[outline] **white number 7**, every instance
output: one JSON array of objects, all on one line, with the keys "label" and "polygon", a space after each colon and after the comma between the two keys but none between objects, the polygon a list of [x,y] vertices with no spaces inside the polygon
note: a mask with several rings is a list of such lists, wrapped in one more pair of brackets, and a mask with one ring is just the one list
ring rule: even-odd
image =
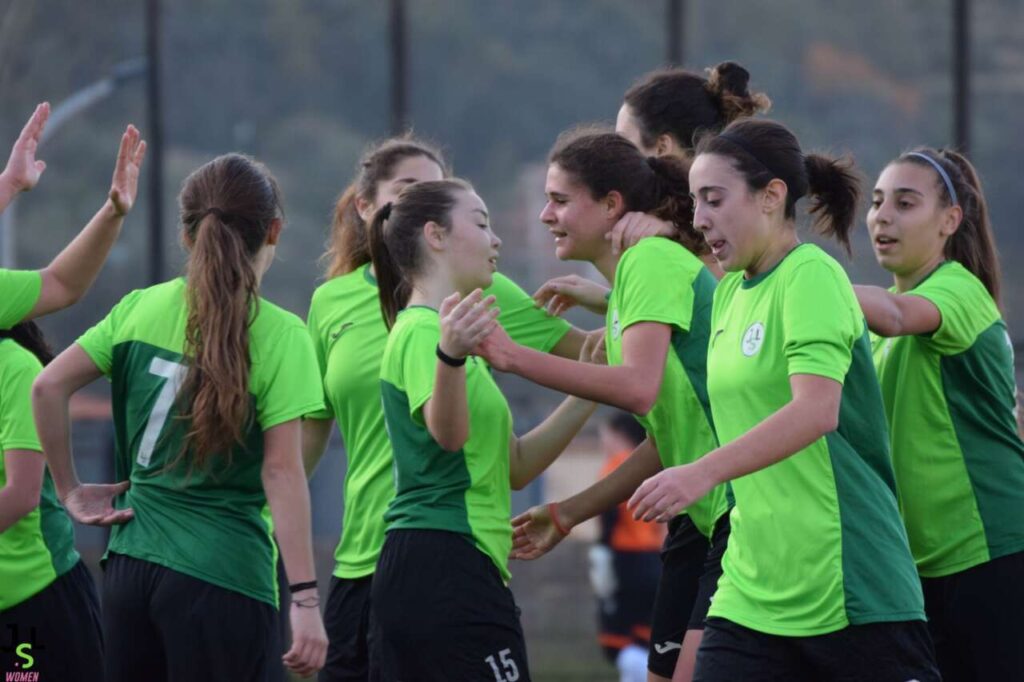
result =
[{"label": "white number 7", "polygon": [[143,467],[148,467],[159,436],[163,428],[185,376],[187,371],[187,367],[179,363],[158,358],[153,358],[149,368],[150,373],[167,379],[154,404],[138,450],[137,463]]}]

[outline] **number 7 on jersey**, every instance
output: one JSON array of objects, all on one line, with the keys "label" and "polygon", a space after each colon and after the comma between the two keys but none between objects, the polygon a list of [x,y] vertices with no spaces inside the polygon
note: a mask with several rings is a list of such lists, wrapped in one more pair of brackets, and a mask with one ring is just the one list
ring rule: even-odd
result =
[{"label": "number 7 on jersey", "polygon": [[186,375],[187,367],[179,363],[159,358],[153,358],[149,368],[149,372],[166,380],[153,406],[139,447],[136,461],[142,467],[148,467],[159,436],[165,424],[176,397]]}]

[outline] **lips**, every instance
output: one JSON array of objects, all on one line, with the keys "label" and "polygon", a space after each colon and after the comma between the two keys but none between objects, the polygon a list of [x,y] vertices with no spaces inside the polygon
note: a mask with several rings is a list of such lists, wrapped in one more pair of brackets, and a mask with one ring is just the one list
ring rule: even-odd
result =
[{"label": "lips", "polygon": [[873,245],[877,251],[888,251],[895,247],[900,241],[896,239],[885,235],[876,235],[873,241]]},{"label": "lips", "polygon": [[716,257],[720,256],[720,255],[727,245],[727,241],[720,239],[714,239],[712,240],[708,240],[708,244],[711,250],[712,254]]}]

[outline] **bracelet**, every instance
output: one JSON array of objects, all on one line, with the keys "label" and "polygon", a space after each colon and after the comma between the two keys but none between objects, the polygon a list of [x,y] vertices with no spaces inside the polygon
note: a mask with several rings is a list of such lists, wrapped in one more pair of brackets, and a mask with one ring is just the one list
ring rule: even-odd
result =
[{"label": "bracelet", "polygon": [[452,367],[461,367],[465,365],[466,361],[466,357],[458,358],[454,358],[446,354],[441,348],[439,342],[436,348],[436,356],[445,364]]},{"label": "bracelet", "polygon": [[319,596],[312,596],[301,600],[294,600],[290,603],[298,608],[318,608],[320,604]]},{"label": "bracelet", "polygon": [[297,592],[312,588],[317,588],[317,583],[316,579],[311,581],[291,584],[288,587],[289,593],[293,594]]},{"label": "bracelet", "polygon": [[569,535],[571,529],[566,529],[559,520],[557,512],[559,506],[557,502],[552,502],[547,505],[550,517],[551,517],[552,523],[558,532],[564,537]]}]

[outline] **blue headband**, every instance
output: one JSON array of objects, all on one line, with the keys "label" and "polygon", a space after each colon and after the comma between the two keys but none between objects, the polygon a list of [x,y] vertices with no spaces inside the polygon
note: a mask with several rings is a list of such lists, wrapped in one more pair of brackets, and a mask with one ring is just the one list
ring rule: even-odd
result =
[{"label": "blue headband", "polygon": [[924,160],[930,164],[936,171],[944,183],[949,194],[953,206],[959,205],[957,194],[951,179],[947,172],[937,160],[926,154],[918,152],[910,152],[904,156],[912,157],[916,157]]}]

